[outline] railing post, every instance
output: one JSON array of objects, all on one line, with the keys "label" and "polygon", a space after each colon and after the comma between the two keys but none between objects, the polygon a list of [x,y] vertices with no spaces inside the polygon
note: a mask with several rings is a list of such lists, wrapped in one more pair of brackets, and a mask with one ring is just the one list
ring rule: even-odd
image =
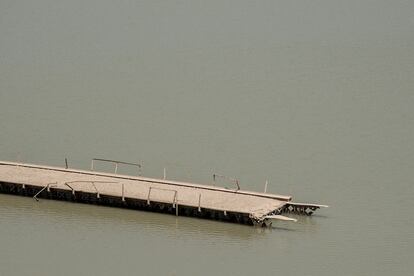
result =
[{"label": "railing post", "polygon": [[264,189],[264,193],[267,193],[268,181],[269,180],[266,180]]},{"label": "railing post", "polygon": [[124,189],[124,183],[122,183],[122,201],[125,202]]},{"label": "railing post", "polygon": [[173,202],[173,208],[176,208],[176,201],[177,195],[177,191],[174,191],[174,196],[172,204]]},{"label": "railing post", "polygon": [[178,210],[179,206],[178,205],[177,193],[176,191],[175,202],[176,216],[178,216]]},{"label": "railing post", "polygon": [[198,212],[201,212],[201,192],[199,195],[198,209]]}]

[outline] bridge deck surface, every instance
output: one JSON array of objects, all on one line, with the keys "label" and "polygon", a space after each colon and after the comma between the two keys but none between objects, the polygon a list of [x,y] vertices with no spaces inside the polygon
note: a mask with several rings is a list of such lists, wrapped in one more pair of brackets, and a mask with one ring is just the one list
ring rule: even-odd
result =
[{"label": "bridge deck surface", "polygon": [[173,203],[205,209],[220,210],[230,212],[245,213],[257,218],[262,217],[268,213],[285,205],[292,197],[286,196],[253,192],[238,190],[239,191],[213,186],[196,184],[137,176],[131,176],[98,172],[28,164],[22,163],[4,162],[0,160],[0,182],[4,182],[44,187],[51,183],[52,187],[67,190],[73,190],[77,192],[97,193],[96,194],[145,200],[155,201],[169,203]]}]

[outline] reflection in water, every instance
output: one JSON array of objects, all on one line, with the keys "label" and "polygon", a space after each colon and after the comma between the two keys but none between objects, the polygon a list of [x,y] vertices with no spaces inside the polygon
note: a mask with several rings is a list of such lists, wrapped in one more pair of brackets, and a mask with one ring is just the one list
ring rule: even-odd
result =
[{"label": "reflection in water", "polygon": [[36,202],[29,198],[24,198],[6,195],[0,195],[0,209],[3,218],[8,218],[12,221],[16,217],[24,215],[29,215],[41,219],[45,219],[52,223],[62,224],[67,225],[74,224],[91,229],[95,229],[97,225],[115,225],[124,231],[136,232],[137,230],[151,232],[163,235],[171,235],[176,231],[182,231],[187,235],[206,235],[211,237],[227,235],[232,239],[251,239],[256,232],[252,231],[252,227],[241,225],[184,217],[176,217],[171,215],[99,206],[68,203],[42,199],[40,202]]}]

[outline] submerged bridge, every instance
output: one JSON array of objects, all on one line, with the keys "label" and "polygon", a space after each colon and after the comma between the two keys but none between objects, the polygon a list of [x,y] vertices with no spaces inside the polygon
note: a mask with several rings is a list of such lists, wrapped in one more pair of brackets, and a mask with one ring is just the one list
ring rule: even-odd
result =
[{"label": "submerged bridge", "polygon": [[[324,205],[292,202],[291,196],[255,192],[241,190],[238,180],[229,178],[234,184],[234,190],[210,185],[203,185],[176,181],[166,180],[164,169],[164,179],[141,177],[141,165],[137,164],[103,159],[92,159],[91,170],[81,170],[64,167],[55,167],[21,163],[0,161],[0,193],[12,194],[32,197],[36,200],[42,198],[77,202],[174,214],[178,216],[188,216],[234,222],[251,225],[268,226],[275,220],[296,221],[296,219],[288,217],[282,214],[291,213],[305,215],[310,215],[317,209],[328,206]],[[113,164],[115,168],[115,173],[98,172],[94,170],[96,162],[108,162]],[[119,165],[136,166],[138,176],[121,175],[117,173]],[[214,183],[217,178],[224,177],[220,175],[213,175]]]}]

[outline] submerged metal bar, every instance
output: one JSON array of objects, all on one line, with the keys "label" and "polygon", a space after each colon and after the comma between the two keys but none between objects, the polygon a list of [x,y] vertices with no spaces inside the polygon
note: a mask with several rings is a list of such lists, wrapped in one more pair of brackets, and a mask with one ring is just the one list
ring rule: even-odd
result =
[{"label": "submerged metal bar", "polygon": [[290,221],[297,222],[297,219],[284,216],[280,215],[269,215],[264,218],[266,219],[272,219],[286,221]]},{"label": "submerged metal bar", "polygon": [[38,195],[46,189],[48,189],[49,192],[49,188],[51,184],[55,184],[54,186],[58,185],[57,184],[57,182],[52,182],[54,183],[49,183],[44,187],[37,193],[33,196],[33,200],[34,198],[37,202],[38,201],[40,200],[37,198]]}]

